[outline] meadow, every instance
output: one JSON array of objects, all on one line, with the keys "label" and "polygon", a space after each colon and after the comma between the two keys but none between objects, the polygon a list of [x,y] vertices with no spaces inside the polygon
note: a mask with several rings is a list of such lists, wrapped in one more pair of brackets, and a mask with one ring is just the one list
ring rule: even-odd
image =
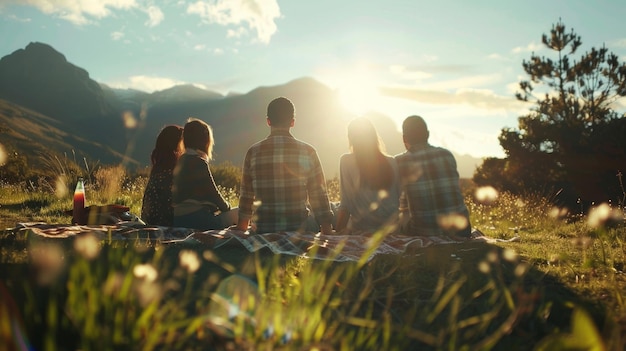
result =
[{"label": "meadow", "polygon": [[[43,240],[11,230],[19,222],[69,223],[70,219],[64,212],[72,207],[71,190],[76,178],[66,177],[53,184],[45,180],[0,185],[0,228],[7,228],[0,233],[0,343],[22,349],[69,350],[537,350],[623,350],[626,346],[626,245],[623,205],[599,204],[586,214],[554,207],[543,195],[518,196],[464,183],[472,226],[492,238],[519,240],[493,243],[475,242],[434,246],[409,251],[402,255],[377,255],[371,261],[339,262],[282,256],[263,251],[251,254],[245,248],[231,247],[215,250],[197,244],[151,245],[140,242],[100,242],[87,235],[72,239]],[[146,175],[128,175],[122,167],[103,167],[87,176],[87,204],[123,204],[139,215]],[[328,182],[331,199],[338,201],[337,179]],[[235,205],[238,192],[232,188],[221,189]]]}]

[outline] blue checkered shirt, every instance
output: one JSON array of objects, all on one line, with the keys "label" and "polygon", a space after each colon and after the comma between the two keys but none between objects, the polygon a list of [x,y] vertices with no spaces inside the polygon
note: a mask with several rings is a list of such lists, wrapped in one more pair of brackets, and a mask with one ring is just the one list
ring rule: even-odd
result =
[{"label": "blue checkered shirt", "polygon": [[469,234],[469,213],[460,189],[459,177],[456,161],[451,152],[446,149],[425,144],[420,146],[415,145],[405,152],[395,156],[399,169],[402,187],[402,194],[400,200],[400,209],[403,213],[407,211],[411,214],[406,234],[431,236],[436,235],[457,234],[453,231],[447,230],[441,227],[442,216],[463,216],[467,222],[467,228],[460,231]]}]

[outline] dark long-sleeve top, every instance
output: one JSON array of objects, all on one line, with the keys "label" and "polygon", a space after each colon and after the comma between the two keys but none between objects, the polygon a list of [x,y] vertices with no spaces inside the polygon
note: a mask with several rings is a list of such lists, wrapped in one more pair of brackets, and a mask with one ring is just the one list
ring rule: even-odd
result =
[{"label": "dark long-sleeve top", "polygon": [[151,225],[168,226],[172,226],[173,222],[172,191],[172,187],[173,169],[158,169],[152,168],[149,179],[144,192],[142,205],[141,216],[142,220]]},{"label": "dark long-sleeve top", "polygon": [[223,212],[230,210],[230,205],[223,197],[218,190],[209,167],[208,157],[202,151],[187,149],[185,153],[180,157],[174,170],[172,193],[172,199],[175,215],[180,213],[191,212],[203,206],[214,206],[215,210],[219,210]]}]

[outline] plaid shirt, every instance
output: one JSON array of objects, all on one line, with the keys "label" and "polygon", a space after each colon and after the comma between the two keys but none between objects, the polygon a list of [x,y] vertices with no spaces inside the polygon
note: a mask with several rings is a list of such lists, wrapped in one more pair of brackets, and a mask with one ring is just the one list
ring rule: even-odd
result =
[{"label": "plaid shirt", "polygon": [[[239,207],[239,218],[252,220],[257,224],[257,233],[289,231],[294,231],[300,229],[307,218],[309,213],[308,203],[315,214],[317,220],[321,223],[330,223],[332,219],[323,170],[316,151],[312,146],[296,139],[286,130],[274,130],[267,138],[251,146],[246,155],[244,162]],[[254,202],[258,202],[259,208],[253,209]]]},{"label": "plaid shirt", "polygon": [[[460,189],[459,176],[454,156],[446,149],[427,144],[422,146],[413,146],[406,152],[395,156],[398,164],[402,185],[402,194],[400,200],[400,210],[404,212],[410,212],[410,219],[407,234],[425,236],[452,234],[469,234],[469,214]],[[451,229],[445,227],[451,222],[446,222],[446,218],[456,220],[466,221],[466,227],[462,229]]]}]

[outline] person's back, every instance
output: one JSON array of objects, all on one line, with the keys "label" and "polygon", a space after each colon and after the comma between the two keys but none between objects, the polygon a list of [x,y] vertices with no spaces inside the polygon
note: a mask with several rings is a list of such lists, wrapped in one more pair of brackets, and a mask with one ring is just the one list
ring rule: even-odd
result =
[{"label": "person's back", "polygon": [[181,155],[174,170],[172,192],[172,198],[174,210],[173,226],[191,228],[202,230],[222,229],[236,222],[236,209],[231,209],[230,205],[220,193],[214,180],[209,166],[214,142],[212,128],[205,122],[195,118],[190,118],[184,127],[183,140],[185,147],[185,153]]},{"label": "person's back", "polygon": [[152,166],[148,182],[144,191],[142,203],[141,216],[142,220],[151,225],[168,226],[172,226],[173,222],[174,211],[172,205],[172,194],[173,170],[179,157],[183,153],[182,134],[183,128],[176,125],[168,125],[163,128],[157,137],[156,143],[151,155],[151,162]]},{"label": "person's back", "polygon": [[332,217],[326,189],[324,174],[316,150],[310,145],[294,138],[288,130],[294,125],[295,108],[287,98],[279,98],[272,101],[268,107],[268,123],[271,128],[271,133],[267,138],[251,146],[246,154],[242,171],[242,180],[239,207],[239,230],[247,230],[251,220],[256,226],[256,233],[278,232],[306,230],[305,226],[309,215],[309,204],[315,214],[317,221],[322,224],[322,230],[325,234],[331,231],[330,224]]},{"label": "person's back", "polygon": [[419,116],[412,116],[407,118],[403,124],[403,135],[407,151],[395,157],[397,162],[401,179],[403,192],[401,198],[400,205],[402,213],[410,215],[408,226],[405,230],[406,234],[415,235],[451,235],[470,236],[469,213],[460,188],[459,176],[455,159],[449,150],[428,144],[428,131],[424,121]]},{"label": "person's back", "polygon": [[340,159],[340,182],[341,202],[337,214],[337,223],[336,230],[352,229],[362,233],[372,233],[382,229],[389,232],[396,229],[399,204],[399,193],[398,168],[394,158],[383,153],[382,143],[372,122],[362,117],[352,120],[348,126],[348,139],[351,151],[350,153],[342,155]]}]

